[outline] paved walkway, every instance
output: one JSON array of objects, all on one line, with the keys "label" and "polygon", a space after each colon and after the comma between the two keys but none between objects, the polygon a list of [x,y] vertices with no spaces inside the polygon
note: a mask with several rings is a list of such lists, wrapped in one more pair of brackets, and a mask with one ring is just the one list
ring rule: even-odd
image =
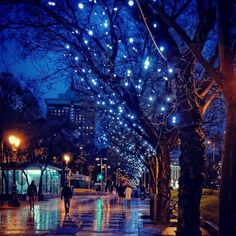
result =
[{"label": "paved walkway", "polygon": [[23,205],[19,208],[8,208],[0,210],[0,235],[21,235],[25,236],[36,235],[68,235],[91,236],[101,236],[124,235],[134,236],[143,235],[175,235],[175,227],[163,227],[152,224],[149,220],[145,220],[140,216],[149,214],[149,207],[145,201],[135,199],[132,202],[131,208],[120,206],[114,201],[114,197],[104,196],[75,196],[72,201],[71,210],[69,215],[64,215],[63,201],[59,199],[55,199],[44,202],[37,202],[35,208],[34,212],[30,212],[28,205]]}]

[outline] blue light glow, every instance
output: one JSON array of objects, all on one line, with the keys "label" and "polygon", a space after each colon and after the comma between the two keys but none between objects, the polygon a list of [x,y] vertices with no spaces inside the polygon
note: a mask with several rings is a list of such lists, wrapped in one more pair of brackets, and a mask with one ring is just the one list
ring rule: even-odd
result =
[{"label": "blue light glow", "polygon": [[175,124],[176,124],[177,120],[176,121],[176,116],[173,116],[172,119],[172,123]]},{"label": "blue light glow", "polygon": [[53,1],[48,1],[48,5],[51,6],[56,6],[56,3]]},{"label": "blue light glow", "polygon": [[84,4],[83,3],[79,3],[78,5],[79,9],[83,10],[82,9],[84,8]]},{"label": "blue light glow", "polygon": [[150,64],[150,62],[149,57],[147,57],[144,63],[144,69],[147,70],[149,68]]},{"label": "blue light glow", "polygon": [[91,29],[90,31],[89,29],[88,34],[92,36],[93,35],[93,31]]},{"label": "blue light glow", "polygon": [[164,47],[162,46],[159,48],[162,53],[164,51]]},{"label": "blue light glow", "polygon": [[106,20],[103,25],[106,29],[108,26],[108,22]]},{"label": "blue light glow", "polygon": [[128,4],[131,8],[134,4],[134,1],[133,0],[129,0],[128,3]]},{"label": "blue light glow", "polygon": [[129,42],[132,43],[134,42],[134,39],[133,38],[129,38]]}]

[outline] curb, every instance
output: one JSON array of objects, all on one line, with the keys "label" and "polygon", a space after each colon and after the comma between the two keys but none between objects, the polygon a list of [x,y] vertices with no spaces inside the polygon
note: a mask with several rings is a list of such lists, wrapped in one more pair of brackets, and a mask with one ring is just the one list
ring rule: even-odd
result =
[{"label": "curb", "polygon": [[219,234],[219,227],[213,223],[209,221],[202,219],[201,220],[201,226],[207,230],[210,234],[212,236],[218,236]]}]

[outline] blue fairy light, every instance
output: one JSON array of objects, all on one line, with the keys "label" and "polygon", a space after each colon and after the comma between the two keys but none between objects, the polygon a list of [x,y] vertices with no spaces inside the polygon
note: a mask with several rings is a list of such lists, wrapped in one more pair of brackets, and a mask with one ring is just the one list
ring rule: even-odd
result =
[{"label": "blue fairy light", "polygon": [[91,37],[93,35],[93,31],[91,30],[89,30],[88,33]]},{"label": "blue fairy light", "polygon": [[134,1],[133,0],[129,0],[128,3],[128,4],[131,8],[134,4]]},{"label": "blue fairy light", "polygon": [[84,4],[83,3],[79,3],[78,5],[79,9],[83,10],[82,9],[84,8]]},{"label": "blue fairy light", "polygon": [[164,51],[164,47],[162,46],[159,48],[162,53]]},{"label": "blue fairy light", "polygon": [[150,64],[150,62],[149,57],[147,57],[144,63],[144,69],[147,70],[149,68]]},{"label": "blue fairy light", "polygon": [[129,38],[129,42],[132,43],[134,42],[134,40],[131,36],[131,38]]}]

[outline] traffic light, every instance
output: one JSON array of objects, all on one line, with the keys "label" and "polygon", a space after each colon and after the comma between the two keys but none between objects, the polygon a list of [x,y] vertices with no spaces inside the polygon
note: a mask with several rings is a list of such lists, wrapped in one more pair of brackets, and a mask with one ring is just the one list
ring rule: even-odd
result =
[{"label": "traffic light", "polygon": [[103,179],[103,175],[102,174],[98,174],[97,177],[97,181],[101,181]]}]

